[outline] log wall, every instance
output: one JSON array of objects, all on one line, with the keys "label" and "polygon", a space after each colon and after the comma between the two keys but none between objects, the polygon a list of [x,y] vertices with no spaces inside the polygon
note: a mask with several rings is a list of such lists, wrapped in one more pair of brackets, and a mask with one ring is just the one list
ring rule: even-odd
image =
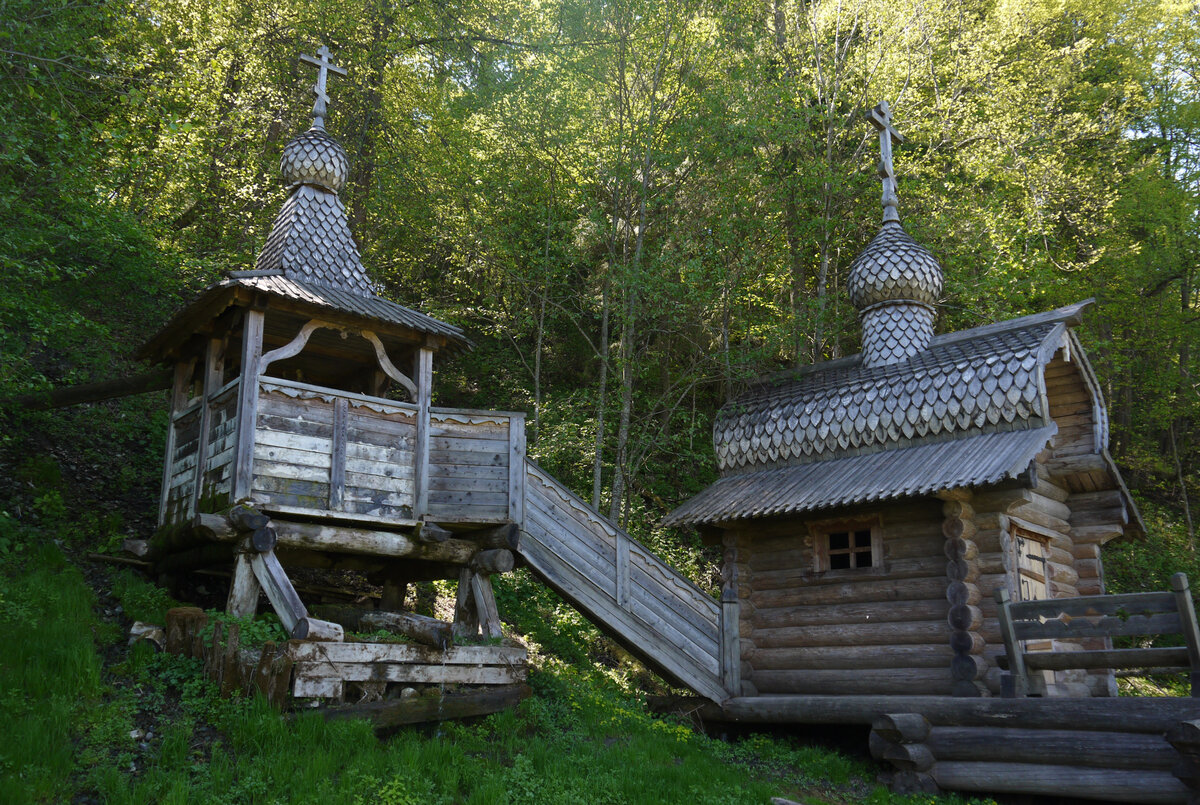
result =
[{"label": "log wall", "polygon": [[871,568],[817,572],[814,568],[814,539],[805,520],[750,524],[731,531],[736,548],[739,593],[743,694],[768,694],[951,694],[953,686],[946,562],[940,500],[924,500],[853,513],[856,517],[879,514],[883,565]]}]

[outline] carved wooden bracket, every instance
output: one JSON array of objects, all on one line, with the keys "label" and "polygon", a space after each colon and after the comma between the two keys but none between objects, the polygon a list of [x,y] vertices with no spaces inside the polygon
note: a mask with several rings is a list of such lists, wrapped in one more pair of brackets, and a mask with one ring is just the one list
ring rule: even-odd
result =
[{"label": "carved wooden bracket", "polygon": [[415,401],[417,394],[417,388],[415,383],[392,363],[382,342],[374,332],[365,329],[359,330],[313,318],[304,325],[290,343],[262,355],[259,361],[257,375],[262,376],[271,363],[298,355],[304,348],[313,332],[322,328],[333,329],[358,335],[370,342],[374,348],[379,366],[387,376],[405,388]]}]

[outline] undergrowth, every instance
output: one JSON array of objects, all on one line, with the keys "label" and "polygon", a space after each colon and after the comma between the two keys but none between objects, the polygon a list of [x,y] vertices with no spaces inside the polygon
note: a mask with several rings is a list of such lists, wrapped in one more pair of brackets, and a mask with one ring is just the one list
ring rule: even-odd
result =
[{"label": "undergrowth", "polygon": [[[870,782],[874,769],[830,751],[761,735],[730,743],[704,736],[684,724],[650,717],[619,672],[587,657],[602,641],[583,623],[573,640],[573,617],[531,581],[514,579],[505,596],[527,596],[518,607],[523,617],[541,619],[529,629],[539,668],[530,676],[534,694],[516,708],[469,724],[441,723],[379,739],[366,721],[327,721],[311,710],[284,718],[262,699],[222,699],[204,677],[197,660],[157,653],[145,642],[125,649],[124,631],[97,614],[95,597],[81,574],[52,546],[25,553],[23,566],[0,575],[0,627],[10,631],[19,626],[30,639],[0,642],[0,714],[9,728],[0,748],[0,802],[96,801],[110,803],[645,803],[763,803],[778,795],[809,803],[928,803],[932,799],[896,797]],[[117,573],[111,588],[130,619],[150,618],[174,602],[132,573]]]}]

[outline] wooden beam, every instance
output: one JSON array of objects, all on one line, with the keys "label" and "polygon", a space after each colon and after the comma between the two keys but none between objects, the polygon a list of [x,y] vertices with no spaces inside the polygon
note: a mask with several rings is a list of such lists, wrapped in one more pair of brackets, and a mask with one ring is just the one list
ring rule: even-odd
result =
[{"label": "wooden beam", "polygon": [[524,416],[509,415],[509,474],[508,495],[509,519],[514,523],[523,523],[525,514],[525,483],[526,473],[525,462],[526,444],[525,421]]},{"label": "wooden beam", "polygon": [[169,389],[173,386],[174,369],[157,368],[138,374],[122,378],[28,393],[10,397],[0,400],[0,406],[12,406],[34,411],[47,410]]},{"label": "wooden beam", "polygon": [[249,497],[252,486],[254,446],[257,417],[259,364],[263,340],[264,314],[262,310],[247,309],[243,322],[241,364],[241,379],[239,388],[237,433],[233,471],[233,500],[241,500]]},{"label": "wooden beam", "polygon": [[226,609],[226,613],[236,618],[252,617],[256,614],[259,595],[261,586],[255,575],[250,559],[250,554],[246,552],[237,552],[233,576],[231,580]]},{"label": "wooden beam", "polygon": [[417,383],[416,403],[417,407],[414,446],[414,502],[413,513],[416,520],[423,520],[428,510],[429,484],[429,456],[430,422],[432,395],[432,350],[422,347],[417,353],[415,360]]}]

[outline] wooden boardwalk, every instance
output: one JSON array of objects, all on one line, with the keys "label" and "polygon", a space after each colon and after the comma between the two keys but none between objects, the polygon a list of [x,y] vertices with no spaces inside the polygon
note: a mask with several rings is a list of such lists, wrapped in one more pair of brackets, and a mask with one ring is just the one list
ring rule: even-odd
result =
[{"label": "wooden boardwalk", "polygon": [[522,537],[519,551],[533,571],[609,635],[669,680],[718,703],[729,696],[722,684],[719,657],[719,603],[601,515],[531,461],[526,460]]}]

